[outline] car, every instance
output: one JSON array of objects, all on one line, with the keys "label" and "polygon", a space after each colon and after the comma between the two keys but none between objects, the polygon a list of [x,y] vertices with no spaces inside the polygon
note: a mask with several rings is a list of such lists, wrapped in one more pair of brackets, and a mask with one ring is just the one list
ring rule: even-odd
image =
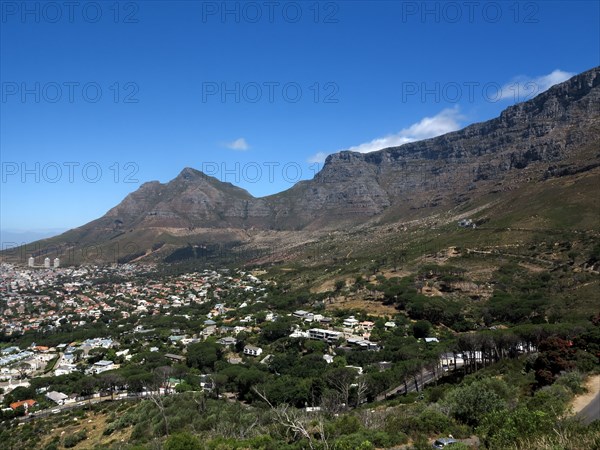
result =
[{"label": "car", "polygon": [[444,438],[440,438],[436,439],[432,445],[433,448],[440,449],[448,447],[458,443],[459,442],[455,439],[451,437],[442,437]]},{"label": "car", "polygon": [[60,413],[60,409],[56,408],[57,409],[53,409],[52,408],[51,413],[56,414]]}]

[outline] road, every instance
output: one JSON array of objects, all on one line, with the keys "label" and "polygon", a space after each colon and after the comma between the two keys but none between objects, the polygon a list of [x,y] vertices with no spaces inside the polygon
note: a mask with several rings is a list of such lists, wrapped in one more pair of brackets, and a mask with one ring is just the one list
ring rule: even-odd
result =
[{"label": "road", "polygon": [[587,424],[600,419],[600,375],[592,375],[586,381],[585,386],[586,392],[575,397],[571,403],[574,413],[586,424]]},{"label": "road", "polygon": [[[407,383],[407,391],[404,386],[406,385],[402,384],[376,397],[376,401],[381,401],[387,398],[395,395],[401,392],[404,393],[413,392],[417,390],[413,379],[410,379]],[[436,377],[433,372],[428,371],[423,373],[423,383],[421,383],[421,376],[418,374],[417,379],[419,386],[419,390],[422,390],[424,385],[428,384],[440,377]]]},{"label": "road", "polygon": [[[404,383],[383,393],[376,397],[376,401],[382,401],[401,392],[401,393],[405,394],[409,392],[413,392],[417,390],[415,384],[414,379],[407,380],[407,385],[408,389],[406,391]],[[417,375],[417,379],[419,387],[419,391],[423,389],[424,385],[428,384],[442,377],[446,373],[439,369],[436,376],[433,371],[423,371],[423,383],[421,383],[421,375]],[[454,364],[450,364],[450,371],[455,371],[462,367],[464,363],[458,362],[454,368]]]},{"label": "road", "polygon": [[588,424],[596,420],[600,420],[600,393],[598,393],[591,401],[588,405],[583,408],[577,415],[578,417],[582,419],[583,423]]}]

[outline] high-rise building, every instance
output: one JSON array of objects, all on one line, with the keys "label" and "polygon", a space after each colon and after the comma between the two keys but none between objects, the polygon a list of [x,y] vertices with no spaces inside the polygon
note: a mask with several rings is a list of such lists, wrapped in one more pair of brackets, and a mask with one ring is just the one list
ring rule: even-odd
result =
[{"label": "high-rise building", "polygon": [[60,266],[60,259],[57,257],[56,257],[53,262],[53,267],[55,268],[59,268]]},{"label": "high-rise building", "polygon": [[35,261],[34,257],[29,257],[28,262],[28,266],[30,267],[34,267]]},{"label": "high-rise building", "polygon": [[48,257],[47,256],[44,260],[44,267],[46,268],[50,268],[50,258]]}]

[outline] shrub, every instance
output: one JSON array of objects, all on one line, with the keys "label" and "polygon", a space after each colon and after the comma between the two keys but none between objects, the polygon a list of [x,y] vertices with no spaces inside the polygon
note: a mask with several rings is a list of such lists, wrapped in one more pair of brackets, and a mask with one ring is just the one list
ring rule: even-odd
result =
[{"label": "shrub", "polygon": [[377,431],[369,433],[369,441],[373,443],[377,448],[388,448],[407,443],[408,439],[407,435],[403,433],[388,433],[384,431]]},{"label": "shrub", "polygon": [[580,394],[585,392],[585,389],[583,385],[583,378],[580,372],[572,371],[574,372],[568,372],[561,376],[557,379],[556,384],[563,386],[569,390],[573,394]]},{"label": "shrub", "polygon": [[86,430],[82,430],[74,434],[70,435],[69,435],[64,438],[63,445],[66,448],[70,448],[74,447],[80,442],[86,439],[87,438],[87,434]]},{"label": "shrub", "polygon": [[170,436],[166,441],[164,446],[164,450],[201,450],[202,446],[198,438],[188,433],[178,433]]},{"label": "shrub", "polygon": [[486,378],[482,380],[475,381],[470,384],[461,386],[449,392],[446,399],[446,402],[450,408],[452,416],[469,426],[476,426],[486,414],[506,408],[506,402],[503,397],[505,396],[508,390],[506,383],[500,380]]},{"label": "shrub", "polygon": [[356,434],[347,435],[335,440],[333,447],[334,450],[371,450],[375,448],[373,444],[365,438],[364,434],[358,433],[354,433]]},{"label": "shrub", "polygon": [[361,429],[361,424],[356,416],[348,415],[343,415],[333,424],[336,435],[349,435],[355,433]]},{"label": "shrub", "polygon": [[520,407],[513,411],[502,410],[493,412],[484,417],[481,425],[477,430],[482,437],[485,443],[488,448],[504,448],[508,447],[519,439],[525,438],[529,438],[543,434],[549,434],[553,429],[555,421],[551,414],[538,410],[533,411],[524,407]]}]

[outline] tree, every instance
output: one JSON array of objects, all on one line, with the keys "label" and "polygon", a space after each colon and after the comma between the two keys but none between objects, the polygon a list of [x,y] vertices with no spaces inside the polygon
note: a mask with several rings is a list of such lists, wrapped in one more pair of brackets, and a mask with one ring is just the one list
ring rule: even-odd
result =
[{"label": "tree", "polygon": [[262,327],[261,340],[268,344],[282,338],[287,337],[290,333],[292,325],[290,318],[285,318],[281,318],[273,322],[268,322]]},{"label": "tree", "polygon": [[36,393],[34,388],[30,387],[19,386],[13,390],[9,393],[5,395],[4,400],[4,404],[8,406],[11,402],[21,401],[35,398]]},{"label": "tree", "polygon": [[30,365],[26,363],[22,363],[17,366],[17,370],[19,374],[19,378],[22,379],[26,379],[28,374],[31,369]]},{"label": "tree", "polygon": [[360,376],[355,384],[356,384],[356,407],[360,406],[365,398],[367,393],[369,389],[369,385],[368,380],[365,376]]},{"label": "tree", "polygon": [[572,360],[574,352],[571,348],[571,343],[563,339],[556,337],[551,337],[540,342],[539,348],[540,352],[534,364],[536,379],[539,386],[543,386],[552,384],[560,372],[569,370],[573,368],[574,364]]},{"label": "tree", "polygon": [[490,413],[483,417],[481,426],[478,427],[477,432],[482,436],[487,448],[509,448],[520,439],[525,438],[530,438],[542,434],[551,433],[556,423],[555,417],[545,411],[537,410],[532,410],[522,406],[512,411],[504,410],[497,410]]},{"label": "tree", "polygon": [[346,408],[349,406],[349,400],[351,388],[357,375],[356,371],[354,369],[343,367],[330,370],[326,375],[326,381],[329,386],[338,392]]},{"label": "tree", "polygon": [[[318,420],[302,415],[299,410],[292,408],[286,404],[282,404],[276,407],[270,402],[265,393],[253,388],[254,392],[271,408],[276,423],[284,427],[287,433],[292,435],[293,441],[299,438],[303,438],[308,440],[309,449],[321,448],[328,450],[329,446],[325,431],[324,422],[322,416],[318,416]],[[310,425],[317,433],[318,441],[309,430]]]},{"label": "tree", "polygon": [[221,348],[215,342],[202,342],[189,345],[187,349],[187,353],[186,358],[188,366],[197,368],[201,370],[206,369],[214,370],[215,364],[222,356]]},{"label": "tree", "polygon": [[[165,435],[169,437],[169,422],[164,401],[164,396],[160,392],[160,388],[166,384],[171,374],[172,369],[168,366],[164,366],[155,369],[153,373],[153,381],[148,387],[147,393],[150,399],[155,405],[158,408],[164,423],[165,431]],[[165,388],[165,395],[167,392]]]},{"label": "tree", "polygon": [[117,387],[123,385],[124,381],[122,377],[118,374],[111,371],[106,373],[102,374],[99,379],[99,384],[105,388],[109,389],[111,393],[111,399],[115,400],[114,399],[114,393]]},{"label": "tree", "polygon": [[504,399],[500,394],[506,395],[509,389],[505,382],[500,380],[490,378],[486,379],[475,381],[470,384],[458,387],[447,394],[446,403],[449,405],[451,413],[455,418],[471,426],[476,426],[486,414],[505,409],[507,405]]},{"label": "tree", "polygon": [[431,329],[431,324],[429,321],[425,320],[418,320],[413,326],[413,334],[416,339],[428,337]]},{"label": "tree", "polygon": [[178,433],[170,436],[166,441],[164,446],[164,450],[200,450],[203,448],[200,440],[196,437],[188,433]]}]

